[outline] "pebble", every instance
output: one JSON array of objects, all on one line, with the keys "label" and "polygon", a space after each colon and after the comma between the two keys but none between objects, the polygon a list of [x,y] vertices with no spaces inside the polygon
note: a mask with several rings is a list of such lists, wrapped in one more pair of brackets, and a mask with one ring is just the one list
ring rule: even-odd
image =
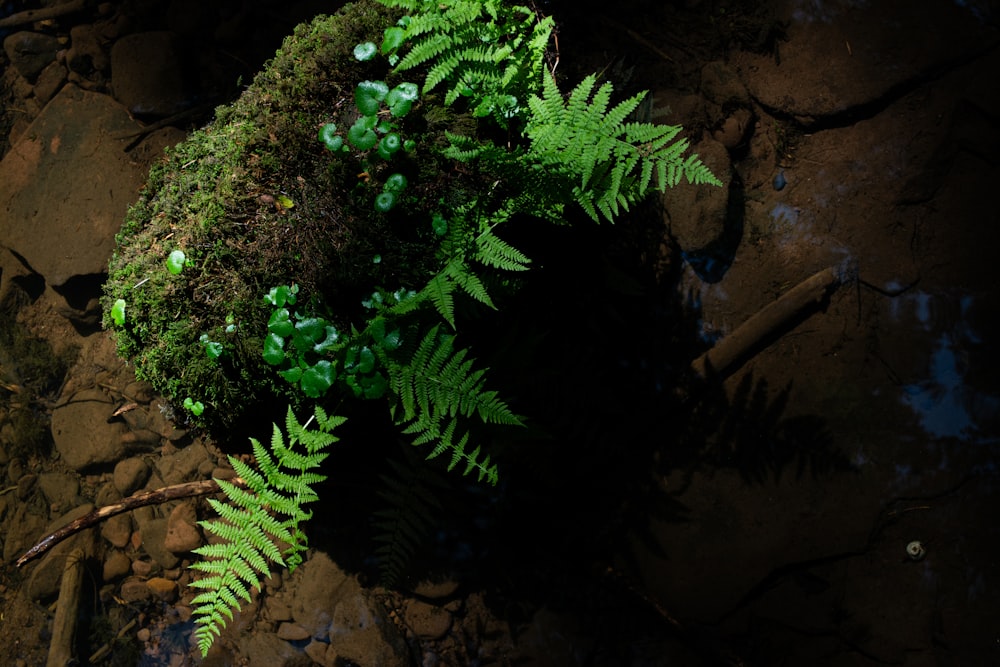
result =
[{"label": "pebble", "polygon": [[786,186],[787,182],[786,178],[783,171],[779,171],[779,173],[774,177],[773,182],[773,186],[776,191],[780,191]]},{"label": "pebble", "polygon": [[120,492],[122,496],[129,496],[145,484],[150,475],[150,467],[143,459],[136,457],[121,460],[114,468],[113,481],[115,488]]}]

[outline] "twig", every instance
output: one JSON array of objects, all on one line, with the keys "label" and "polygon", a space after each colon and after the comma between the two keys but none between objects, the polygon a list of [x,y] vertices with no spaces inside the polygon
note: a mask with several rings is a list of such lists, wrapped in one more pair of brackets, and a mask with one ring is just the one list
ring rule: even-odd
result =
[{"label": "twig", "polygon": [[739,367],[735,363],[744,360],[748,353],[777,331],[791,322],[808,307],[820,304],[829,294],[846,281],[845,270],[839,266],[833,266],[819,272],[795,286],[776,300],[751,317],[692,363],[692,369],[704,378],[712,371],[725,378]]},{"label": "twig", "polygon": [[72,661],[76,626],[83,574],[84,549],[76,548],[69,553],[62,576],[57,606],[53,623],[51,640],[46,667],[64,667]]},{"label": "twig", "polygon": [[85,8],[87,4],[87,0],[70,0],[69,2],[51,7],[47,7],[27,10],[13,14],[5,18],[0,19],[0,29],[12,27],[43,20],[55,18],[79,11]]},{"label": "twig", "polygon": [[[179,484],[137,494],[123,500],[119,503],[99,508],[77,519],[47,535],[17,559],[16,566],[20,568],[26,563],[40,556],[60,542],[76,533],[115,515],[143,506],[162,503],[178,499],[206,495],[219,492],[220,487],[214,479]],[[245,488],[246,484],[242,478],[236,477],[227,481],[238,486]]]}]

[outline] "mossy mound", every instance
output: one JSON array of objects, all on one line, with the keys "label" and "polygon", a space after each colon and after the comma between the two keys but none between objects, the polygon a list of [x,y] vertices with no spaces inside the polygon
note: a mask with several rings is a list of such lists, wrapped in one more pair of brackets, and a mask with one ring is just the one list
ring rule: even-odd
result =
[{"label": "mossy mound", "polygon": [[[137,375],[178,404],[189,397],[207,406],[200,421],[207,426],[229,426],[247,409],[285,392],[285,385],[260,356],[270,308],[261,297],[274,285],[297,283],[310,307],[346,327],[359,316],[361,301],[376,289],[420,288],[438,268],[435,258],[437,242],[431,223],[433,210],[457,202],[477,187],[471,176],[461,175],[439,159],[429,137],[443,137],[445,128],[460,132],[469,119],[453,115],[428,95],[399,123],[401,135],[416,139],[416,149],[395,154],[389,162],[373,155],[360,158],[328,151],[316,136],[326,122],[349,128],[358,115],[354,102],[355,85],[364,80],[385,80],[390,87],[404,80],[389,73],[383,58],[361,63],[353,55],[355,44],[380,38],[382,29],[396,19],[389,10],[371,0],[363,0],[299,26],[236,103],[217,109],[216,120],[168,152],[165,161],[153,169],[139,201],[132,206],[118,237],[105,289],[105,325],[115,332],[119,355],[134,362]],[[372,205],[388,174],[401,172],[410,183],[391,212],[379,214]],[[178,275],[170,272],[165,261],[175,249],[184,252],[187,261]],[[125,324],[116,327],[109,311],[118,298],[125,301]],[[205,341],[222,344],[223,354],[216,359],[207,356]]]}]

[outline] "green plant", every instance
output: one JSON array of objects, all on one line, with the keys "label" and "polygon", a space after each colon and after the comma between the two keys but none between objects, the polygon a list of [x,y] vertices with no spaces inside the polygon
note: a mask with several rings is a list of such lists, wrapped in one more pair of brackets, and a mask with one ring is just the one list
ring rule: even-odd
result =
[{"label": "green plant", "polygon": [[[155,183],[177,195],[162,202],[148,198],[134,215],[160,227],[153,241],[163,247],[174,234],[168,223],[177,212],[198,222],[185,247],[198,248],[198,272],[248,264],[224,292],[205,278],[154,275],[152,282],[133,282],[149,267],[143,254],[117,267],[109,299],[129,294],[130,313],[155,313],[159,320],[126,321],[111,314],[126,351],[142,349],[143,368],[162,373],[171,368],[189,384],[167,384],[179,395],[199,395],[217,413],[240,402],[238,379],[276,378],[295,406],[306,400],[349,410],[352,400],[386,400],[389,420],[430,458],[440,458],[445,467],[496,485],[499,469],[481,433],[490,428],[522,425],[522,421],[488,384],[488,369],[476,365],[465,334],[467,321],[486,308],[499,308],[533,265],[528,255],[505,238],[504,225],[514,218],[562,224],[585,218],[613,221],[651,193],[680,183],[719,183],[680,138],[680,128],[631,121],[642,94],[615,103],[613,86],[590,75],[564,96],[545,59],[553,23],[530,8],[494,0],[378,0],[403,17],[365,6],[357,21],[319,22],[323,30],[296,29],[316,50],[351,29],[355,45],[324,51],[321,68],[293,55],[276,57],[277,74],[263,78],[249,91],[258,96],[200,134],[206,153],[176,149],[171,177],[157,172]],[[328,442],[333,423],[316,407],[317,432],[299,425],[289,411],[286,441],[277,428],[269,449],[253,441],[259,472],[242,462],[236,470],[248,487],[222,486],[230,503],[212,502],[223,521],[209,524],[223,542],[201,552],[210,560],[197,568],[209,576],[198,581],[199,644],[205,652],[223,623],[272,566],[292,563],[276,544],[303,545],[301,503],[313,499],[321,456],[306,442]],[[231,176],[214,173],[213,146],[235,173],[252,174],[244,201],[269,201],[270,211],[236,207],[255,223],[214,210],[197,218],[177,203],[216,187],[235,200]],[[282,101],[285,125],[245,131],[274,99],[305,85],[293,76],[299,67],[351,77],[307,88],[324,93],[322,99],[354,100],[320,110],[319,101]],[[391,559],[394,573],[412,545],[392,546],[421,520],[388,510],[383,523],[395,537],[379,538],[379,554]],[[161,294],[199,308],[186,320],[184,307],[162,307]],[[167,342],[151,351],[140,347],[151,329]],[[299,164],[314,178],[291,178],[278,167]],[[191,161],[204,161],[206,172],[193,179],[183,172]],[[221,320],[229,308],[225,331],[204,326]],[[407,497],[405,479],[391,497]],[[382,22],[361,25],[370,12]],[[297,442],[306,447],[306,455],[290,451]]]},{"label": "green plant", "polygon": [[302,561],[301,553],[307,549],[307,540],[299,525],[312,515],[303,506],[318,499],[313,487],[326,478],[315,471],[329,454],[324,449],[338,440],[331,432],[346,419],[328,415],[317,406],[314,412],[316,427],[310,430],[311,417],[304,425],[299,423],[291,409],[286,413],[285,426],[287,442],[280,428],[275,424],[269,448],[251,438],[257,469],[234,457],[228,458],[242,481],[241,485],[225,480],[216,480],[229,502],[208,499],[220,518],[199,522],[203,528],[219,538],[218,542],[200,547],[194,551],[203,558],[190,567],[206,575],[189,584],[203,591],[192,600],[198,645],[204,655],[242,601],[251,602],[250,590],[271,574],[272,564],[293,569]]}]

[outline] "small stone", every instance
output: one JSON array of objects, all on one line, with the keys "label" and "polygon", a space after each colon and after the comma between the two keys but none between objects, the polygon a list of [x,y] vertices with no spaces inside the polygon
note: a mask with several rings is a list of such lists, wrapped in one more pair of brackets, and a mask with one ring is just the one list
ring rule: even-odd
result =
[{"label": "small stone", "polygon": [[146,461],[138,457],[132,457],[121,461],[114,467],[113,482],[115,487],[123,497],[130,495],[144,485],[150,475],[150,468]]},{"label": "small stone", "polygon": [[431,600],[439,600],[451,598],[455,594],[459,587],[459,582],[451,580],[446,580],[438,582],[426,581],[421,582],[413,588],[413,593],[418,596]]},{"label": "small stone", "polygon": [[18,458],[13,458],[9,463],[7,469],[7,476],[11,484],[17,484],[19,480],[24,473],[24,465],[22,460]]},{"label": "small stone", "polygon": [[148,589],[153,596],[169,604],[174,602],[177,597],[177,586],[175,582],[162,577],[154,577],[145,582]]},{"label": "small stone", "polygon": [[119,597],[126,602],[137,602],[146,600],[150,598],[151,592],[145,581],[135,578],[130,578],[122,583],[119,593]]},{"label": "small stone", "polygon": [[133,381],[126,385],[123,391],[125,396],[139,403],[148,404],[152,402],[156,395],[154,390],[148,383],[140,381]]},{"label": "small stone", "polygon": [[444,637],[450,629],[452,624],[452,616],[443,609],[419,600],[411,600],[406,604],[405,615],[406,623],[417,636],[425,640],[435,640]]},{"label": "small stone", "polygon": [[163,569],[170,569],[177,566],[180,560],[176,555],[165,547],[165,540],[167,532],[167,519],[154,519],[141,525],[143,548]]},{"label": "small stone", "polygon": [[197,519],[194,507],[188,503],[182,503],[173,509],[167,521],[167,530],[164,542],[164,548],[174,553],[183,553],[191,551],[199,547],[203,544],[202,536],[197,526]]},{"label": "small stone", "polygon": [[293,619],[290,607],[272,597],[268,599],[267,606],[269,613],[270,620],[276,622],[289,621]]},{"label": "small stone", "polygon": [[287,641],[299,641],[304,640],[310,637],[310,632],[300,625],[290,622],[283,622],[278,626],[277,636]]},{"label": "small stone", "polygon": [[154,569],[154,565],[150,561],[142,560],[134,560],[131,565],[132,572],[137,576],[145,578],[150,576]]},{"label": "small stone", "polygon": [[66,81],[66,70],[59,62],[51,62],[41,72],[34,87],[34,94],[39,104],[43,105],[53,98]]},{"label": "small stone", "polygon": [[105,560],[103,566],[103,581],[110,582],[116,581],[127,575],[130,571],[131,567],[131,561],[122,551],[112,551]]},{"label": "small stone", "polygon": [[141,642],[145,643],[149,641],[151,637],[151,631],[147,628],[141,628],[136,634],[136,639]]},{"label": "small stone", "polygon": [[22,500],[26,499],[31,495],[38,477],[34,474],[27,474],[20,477],[17,483],[17,497]]},{"label": "small stone", "polygon": [[129,543],[132,532],[132,524],[131,517],[126,513],[113,516],[106,520],[101,527],[101,536],[116,548],[124,548]]},{"label": "small stone", "polygon": [[54,61],[59,46],[58,39],[54,36],[27,31],[20,31],[7,36],[4,40],[3,45],[11,64],[27,80],[34,81],[37,76],[49,63]]}]

